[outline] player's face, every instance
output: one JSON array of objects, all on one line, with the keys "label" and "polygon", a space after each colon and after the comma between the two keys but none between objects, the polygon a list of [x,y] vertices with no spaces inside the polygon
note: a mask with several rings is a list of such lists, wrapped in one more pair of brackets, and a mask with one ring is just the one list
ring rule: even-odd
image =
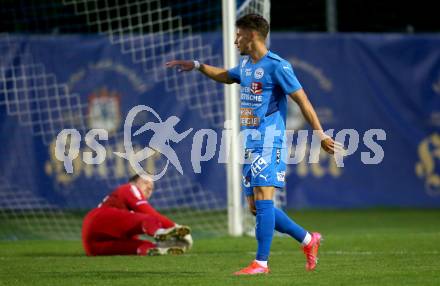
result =
[{"label": "player's face", "polygon": [[234,44],[235,44],[240,52],[241,56],[242,55],[250,54],[249,53],[251,49],[252,37],[252,32],[249,30],[237,28],[236,32],[236,36]]},{"label": "player's face", "polygon": [[154,183],[151,181],[140,178],[136,183],[136,185],[141,191],[144,195],[146,199],[149,199],[151,196],[153,192],[154,187]]}]

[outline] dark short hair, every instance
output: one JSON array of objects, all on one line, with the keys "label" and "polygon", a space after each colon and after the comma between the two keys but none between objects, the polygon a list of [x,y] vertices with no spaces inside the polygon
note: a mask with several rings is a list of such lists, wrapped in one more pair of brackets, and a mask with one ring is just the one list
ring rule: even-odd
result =
[{"label": "dark short hair", "polygon": [[141,177],[137,174],[135,175],[131,177],[130,176],[129,182],[132,183],[134,183]]},{"label": "dark short hair", "polygon": [[248,29],[256,31],[265,39],[267,36],[269,32],[269,24],[267,20],[262,16],[257,14],[248,14],[236,20],[236,27],[239,28]]}]

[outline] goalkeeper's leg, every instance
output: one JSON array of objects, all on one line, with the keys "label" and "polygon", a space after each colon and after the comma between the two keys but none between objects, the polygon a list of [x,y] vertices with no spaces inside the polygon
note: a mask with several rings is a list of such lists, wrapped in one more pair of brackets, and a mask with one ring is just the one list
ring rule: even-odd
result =
[{"label": "goalkeeper's leg", "polygon": [[112,208],[96,208],[87,214],[84,220],[82,232],[83,245],[87,255],[151,255],[180,254],[184,253],[187,248],[177,245],[176,246],[162,247],[147,241],[136,239],[135,237],[140,234],[146,234],[150,236],[156,236],[157,233],[164,233],[166,237],[171,236],[179,237],[181,235],[189,232],[189,228],[181,226],[177,226],[169,229],[161,229],[161,223],[156,217],[146,214],[129,212],[129,211]]},{"label": "goalkeeper's leg", "polygon": [[[96,208],[89,212],[84,219],[82,230],[82,240],[85,251],[87,255],[102,255],[123,254],[136,254],[138,247],[142,245],[143,241],[139,240],[133,239],[136,235],[143,234],[153,235],[161,226],[160,222],[155,217],[148,215],[134,213],[124,210],[112,208]],[[102,244],[96,245],[96,242],[106,242]],[[111,250],[113,245],[115,250]]]},{"label": "goalkeeper's leg", "polygon": [[117,240],[97,241],[89,242],[88,248],[90,249],[90,255],[94,256],[109,255],[146,255],[150,249],[157,247],[155,244],[148,241],[139,240],[135,239],[128,239],[126,240]]},{"label": "goalkeeper's leg", "polygon": [[145,234],[153,236],[157,230],[161,228],[161,223],[156,217],[149,215],[139,213],[135,213],[125,210],[113,208],[96,208],[89,213],[84,220],[83,227],[83,238],[87,239],[88,236],[93,236],[94,234],[105,235],[112,238],[116,238],[127,239],[139,234]]}]

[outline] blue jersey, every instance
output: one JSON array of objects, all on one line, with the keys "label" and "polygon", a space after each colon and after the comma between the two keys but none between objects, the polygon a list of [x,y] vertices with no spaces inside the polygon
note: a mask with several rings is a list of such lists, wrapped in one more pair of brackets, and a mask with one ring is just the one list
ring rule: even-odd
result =
[{"label": "blue jersey", "polygon": [[231,79],[240,84],[240,95],[241,99],[240,110],[240,120],[241,130],[255,129],[262,135],[256,137],[250,132],[246,139],[245,148],[278,147],[283,147],[284,135],[286,124],[287,102],[287,95],[300,89],[301,85],[295,75],[292,67],[290,63],[272,52],[268,51],[258,62],[254,63],[248,55],[241,58],[238,66],[228,70],[228,74]]}]

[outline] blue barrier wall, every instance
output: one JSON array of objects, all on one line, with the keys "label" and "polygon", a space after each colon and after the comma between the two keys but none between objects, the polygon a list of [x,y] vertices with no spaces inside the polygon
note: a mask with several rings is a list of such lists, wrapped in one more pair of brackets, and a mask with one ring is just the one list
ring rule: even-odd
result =
[{"label": "blue barrier wall", "polygon": [[340,207],[389,206],[438,206],[440,201],[439,161],[440,93],[440,38],[436,36],[387,35],[359,34],[350,35],[294,34],[272,34],[272,49],[291,61],[309,96],[321,116],[324,127],[337,129],[352,128],[358,130],[361,135],[368,129],[380,128],[386,131],[386,141],[378,141],[384,151],[384,160],[378,165],[362,165],[360,152],[369,150],[361,143],[358,151],[346,159],[344,168],[337,172],[316,172],[308,165],[307,172],[293,168],[288,187],[294,190],[289,199],[289,206],[303,207],[305,206]]},{"label": "blue barrier wall", "polygon": [[[287,208],[337,208],[383,206],[422,207],[440,207],[440,135],[440,37],[431,35],[344,35],[271,33],[271,50],[290,61],[317,111],[326,130],[356,129],[360,135],[359,149],[344,159],[344,168],[338,168],[331,157],[323,156],[317,164],[302,163],[289,166],[287,178]],[[43,200],[50,204],[66,208],[91,208],[115,185],[123,181],[129,170],[128,163],[111,155],[113,151],[121,151],[123,123],[130,108],[138,104],[150,105],[164,120],[173,114],[181,119],[176,128],[180,133],[193,127],[192,136],[197,130],[208,128],[221,132],[221,125],[206,119],[206,114],[214,110],[202,110],[177,97],[176,92],[167,92],[164,81],[157,80],[128,54],[121,52],[121,47],[109,43],[108,38],[97,36],[16,36],[12,38],[15,49],[9,48],[9,59],[3,63],[0,96],[0,119],[2,154],[0,158],[1,183],[3,194],[16,188],[35,201]],[[55,76],[57,84],[65,84],[72,94],[78,95],[85,122],[85,131],[97,125],[88,117],[100,98],[104,98],[111,115],[99,115],[95,121],[105,121],[111,129],[108,151],[108,162],[103,169],[86,167],[79,159],[74,167],[74,174],[70,176],[63,173],[62,164],[54,158],[52,145],[57,135],[44,133],[46,122],[52,119],[40,111],[50,108],[52,103],[48,99],[48,105],[39,106],[38,98],[46,95],[35,92],[23,95],[15,91],[23,89],[9,79],[19,77],[19,72],[10,67],[31,66],[30,61],[44,66],[44,73]],[[157,187],[172,190],[173,178],[180,180],[179,195],[197,186],[205,197],[216,198],[213,207],[226,206],[225,164],[218,164],[218,151],[212,160],[202,164],[202,174],[195,174],[190,161],[191,135],[180,142],[172,145],[180,159],[183,169],[183,175],[178,174],[172,166]],[[387,140],[374,140],[383,148],[384,156],[382,162],[376,165],[362,164],[361,152],[374,153],[363,141],[363,136],[368,129],[384,129]],[[288,126],[298,129],[308,128],[294,103],[290,102]],[[189,206],[198,204],[194,195],[179,198],[170,205],[158,194],[157,204],[161,207],[173,207],[181,203]],[[221,55],[221,38],[219,34],[203,35],[204,42],[210,43],[214,54]],[[165,159],[159,156],[147,162],[151,168],[161,169]],[[146,137],[132,139],[141,148],[146,145]],[[155,120],[151,115],[144,115],[143,120]],[[3,198],[2,207],[8,207],[9,201]],[[46,93],[52,89],[45,82]],[[221,85],[215,84],[212,88],[221,89]],[[194,100],[210,100],[208,97]],[[165,196],[173,196],[171,190]],[[86,150],[83,142],[81,149]],[[75,122],[71,127],[78,127]]]}]

